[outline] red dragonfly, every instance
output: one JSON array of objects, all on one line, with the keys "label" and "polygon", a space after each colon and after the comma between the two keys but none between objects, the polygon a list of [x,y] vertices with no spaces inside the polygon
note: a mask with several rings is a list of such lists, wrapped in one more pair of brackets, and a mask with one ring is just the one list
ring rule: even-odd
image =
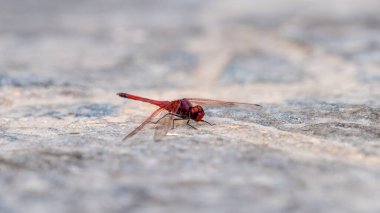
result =
[{"label": "red dragonfly", "polygon": [[[141,97],[130,94],[124,93],[117,93],[121,97],[144,102],[152,104],[160,107],[152,113],[144,122],[129,134],[123,138],[123,141],[131,137],[136,134],[141,130],[149,123],[157,124],[154,136],[154,140],[158,141],[167,134],[171,126],[174,130],[174,125],[175,121],[182,120],[187,120],[187,125],[194,129],[198,129],[189,123],[192,120],[196,122],[202,122],[206,123],[210,125],[214,125],[203,119],[205,112],[202,106],[235,106],[244,105],[255,108],[260,110],[261,106],[257,104],[253,104],[223,101],[207,99],[191,98],[185,98],[177,100],[171,101],[159,101]],[[161,112],[165,112],[166,110],[166,114],[164,115],[155,122],[152,122],[153,119],[158,116]]]}]

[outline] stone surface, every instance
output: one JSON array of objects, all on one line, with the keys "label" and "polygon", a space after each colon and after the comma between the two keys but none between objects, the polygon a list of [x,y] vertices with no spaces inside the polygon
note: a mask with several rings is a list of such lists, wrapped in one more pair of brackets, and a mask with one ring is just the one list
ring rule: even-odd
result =
[{"label": "stone surface", "polygon": [[[234,0],[214,1],[204,0],[162,1],[140,0],[84,0],[78,1],[40,0],[26,1],[0,0],[0,212],[256,212],[351,212],[370,213],[380,212],[380,38],[379,0],[353,0],[315,1]],[[123,91],[152,98],[169,100],[185,97],[210,98],[262,104],[262,109],[257,110],[247,107],[225,107],[207,108],[207,119],[217,125],[197,124],[197,131],[180,124],[159,143],[153,142],[154,125],[150,125],[129,141],[121,142],[122,138],[139,124],[154,110],[153,106],[119,98],[116,93]]]}]

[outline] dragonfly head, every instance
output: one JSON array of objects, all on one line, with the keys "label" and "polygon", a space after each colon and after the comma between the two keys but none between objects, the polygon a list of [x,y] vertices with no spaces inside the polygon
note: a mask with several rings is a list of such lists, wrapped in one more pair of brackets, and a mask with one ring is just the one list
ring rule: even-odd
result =
[{"label": "dragonfly head", "polygon": [[196,121],[197,122],[201,121],[203,118],[205,114],[205,113],[202,107],[198,105],[197,106],[191,107],[190,110],[190,117],[191,119]]}]

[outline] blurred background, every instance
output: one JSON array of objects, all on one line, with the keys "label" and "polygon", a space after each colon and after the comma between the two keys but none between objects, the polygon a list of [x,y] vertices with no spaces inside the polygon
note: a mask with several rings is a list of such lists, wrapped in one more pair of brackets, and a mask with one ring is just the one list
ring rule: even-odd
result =
[{"label": "blurred background", "polygon": [[[256,100],[262,102],[271,102],[297,97],[339,98],[352,102],[377,102],[380,93],[370,86],[378,84],[380,78],[379,69],[379,19],[378,10],[379,2],[375,0],[358,1],[354,0],[314,1],[291,0],[279,1],[250,0],[228,1],[200,1],[194,0],[170,1],[97,0],[91,1],[27,0],[17,1],[0,0],[0,32],[1,40],[0,53],[1,85],[81,86],[89,90],[96,88],[113,91],[182,90],[170,95],[170,97],[187,95],[225,97],[217,88],[230,88],[236,99],[243,100]],[[247,94],[238,94],[243,85],[247,90],[254,91]]]},{"label": "blurred background", "polygon": [[[0,212],[279,212],[380,212],[380,148],[379,144],[380,134],[380,0],[164,0],[0,0]],[[183,127],[179,128],[163,143],[152,143],[151,134],[141,134],[129,143],[121,143],[120,139],[151,113],[154,108],[117,97],[116,92],[128,92],[151,98],[169,100],[186,97],[210,98],[263,104],[263,113],[214,111],[208,114],[217,127],[202,126],[197,133]],[[229,119],[228,115],[236,113],[240,119]]]}]

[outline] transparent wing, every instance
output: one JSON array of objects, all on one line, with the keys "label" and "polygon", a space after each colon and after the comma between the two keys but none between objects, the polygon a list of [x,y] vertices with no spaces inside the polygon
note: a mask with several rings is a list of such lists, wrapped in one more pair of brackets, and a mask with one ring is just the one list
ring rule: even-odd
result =
[{"label": "transparent wing", "polygon": [[161,118],[160,119],[156,127],[154,136],[154,140],[157,141],[161,140],[168,132],[170,128],[172,125],[173,120],[176,114],[177,113],[181,103],[180,101],[173,101],[175,102],[171,102],[171,106],[168,106],[167,109],[169,109],[167,114],[163,115],[165,116]]},{"label": "transparent wing", "polygon": [[158,109],[151,114],[150,117],[147,118],[143,123],[130,133],[126,136],[123,138],[123,142],[124,141],[136,134],[143,129],[145,125],[149,123],[163,110],[166,110],[164,109],[166,108],[162,107]]},{"label": "transparent wing", "polygon": [[222,107],[241,107],[248,108],[252,110],[261,110],[262,108],[262,106],[258,104],[245,103],[237,102],[232,102],[216,100],[209,99],[191,98],[186,98],[194,105],[192,106],[199,105],[203,107],[209,108],[221,106]]},{"label": "transparent wing", "polygon": [[190,103],[194,106],[199,105],[204,109],[206,114],[208,117],[227,118],[243,121],[247,121],[258,122],[264,119],[265,115],[265,110],[261,105],[248,103],[233,102],[208,99],[189,98]]}]

